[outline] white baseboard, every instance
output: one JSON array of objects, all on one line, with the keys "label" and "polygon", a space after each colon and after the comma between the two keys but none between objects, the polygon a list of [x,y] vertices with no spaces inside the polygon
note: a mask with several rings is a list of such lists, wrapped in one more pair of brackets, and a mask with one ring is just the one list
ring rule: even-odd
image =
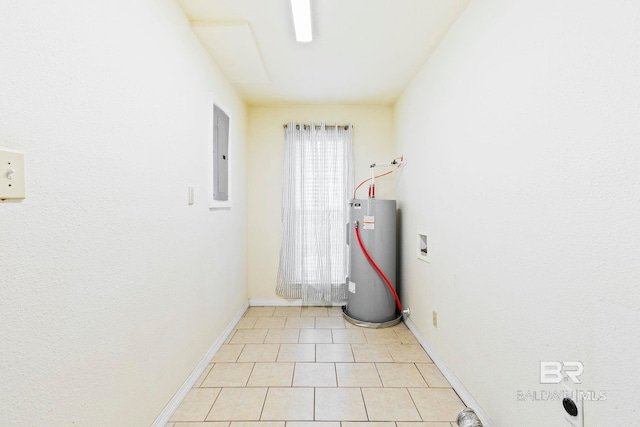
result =
[{"label": "white baseboard", "polygon": [[474,410],[478,417],[482,422],[484,427],[496,427],[493,422],[477,403],[474,398],[455,375],[446,365],[441,357],[437,353],[433,347],[429,344],[413,322],[409,318],[405,317],[404,322],[430,357],[459,396],[466,406]]},{"label": "white baseboard", "polygon": [[242,307],[219,337],[213,344],[180,388],[166,406],[154,422],[151,427],[165,427],[173,414],[180,405],[186,396],[200,377],[216,353],[224,343],[244,314],[249,306],[248,300]]},{"label": "white baseboard", "polygon": [[[282,298],[262,299],[253,299],[249,299],[249,306],[275,306],[279,307],[290,306],[303,306],[301,299],[286,299]],[[347,303],[333,303],[331,304],[326,304],[326,306],[336,306],[341,307]],[[316,306],[315,304],[311,306]]]}]

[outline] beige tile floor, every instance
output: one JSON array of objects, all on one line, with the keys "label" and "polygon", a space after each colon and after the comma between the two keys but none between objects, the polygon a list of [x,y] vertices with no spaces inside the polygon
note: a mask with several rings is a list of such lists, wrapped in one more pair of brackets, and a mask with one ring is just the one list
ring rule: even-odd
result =
[{"label": "beige tile floor", "polygon": [[456,427],[455,418],[464,405],[412,334],[403,323],[387,329],[367,329],[359,328],[343,320],[341,309],[337,307],[250,307],[171,419],[166,427]]}]

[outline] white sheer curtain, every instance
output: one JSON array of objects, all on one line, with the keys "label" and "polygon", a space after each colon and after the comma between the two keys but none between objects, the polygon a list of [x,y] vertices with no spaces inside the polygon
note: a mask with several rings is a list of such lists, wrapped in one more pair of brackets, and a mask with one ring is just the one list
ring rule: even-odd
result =
[{"label": "white sheer curtain", "polygon": [[283,232],[276,292],[287,298],[302,299],[303,303],[321,303],[342,302],[346,300],[345,286],[346,266],[346,241],[347,204],[353,185],[352,150],[352,126],[307,125],[290,123],[285,128],[285,155],[282,200],[282,216]]}]

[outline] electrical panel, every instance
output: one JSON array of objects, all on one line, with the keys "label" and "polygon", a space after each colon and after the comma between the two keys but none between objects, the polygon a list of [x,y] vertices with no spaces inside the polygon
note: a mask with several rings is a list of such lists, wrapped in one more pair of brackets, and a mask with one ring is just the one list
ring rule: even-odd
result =
[{"label": "electrical panel", "polygon": [[213,159],[213,199],[217,201],[228,201],[228,172],[229,156],[228,152],[229,142],[229,118],[225,112],[217,106],[214,106]]}]

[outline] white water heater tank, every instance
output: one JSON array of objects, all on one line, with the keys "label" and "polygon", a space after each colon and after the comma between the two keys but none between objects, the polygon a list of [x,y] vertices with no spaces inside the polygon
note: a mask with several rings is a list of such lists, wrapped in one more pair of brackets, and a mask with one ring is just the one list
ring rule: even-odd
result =
[{"label": "white water heater tank", "polygon": [[374,325],[390,322],[401,317],[393,294],[384,281],[366,258],[359,245],[354,224],[358,222],[358,230],[363,244],[370,256],[390,281],[395,290],[396,286],[396,200],[368,199],[354,199],[349,202],[349,222],[348,227],[349,263],[347,282],[347,304],[344,310],[345,318]]}]

